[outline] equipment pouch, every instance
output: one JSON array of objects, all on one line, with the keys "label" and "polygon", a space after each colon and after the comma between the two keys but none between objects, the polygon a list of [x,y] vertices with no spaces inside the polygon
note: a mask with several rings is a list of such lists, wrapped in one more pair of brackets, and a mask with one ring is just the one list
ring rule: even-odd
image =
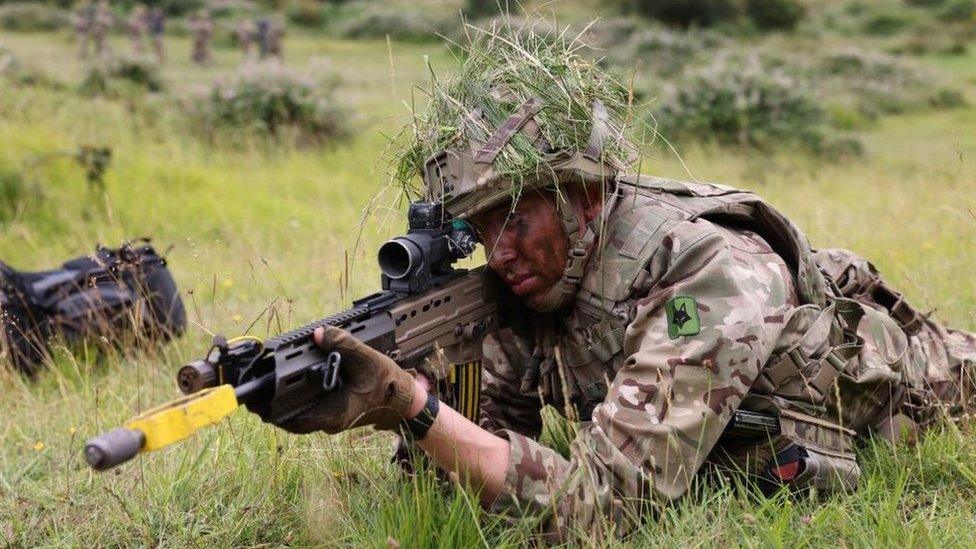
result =
[{"label": "equipment pouch", "polygon": [[795,489],[814,489],[827,493],[842,491],[849,492],[856,488],[860,472],[853,449],[853,431],[827,421],[789,410],[780,413],[780,434],[788,443],[769,463],[764,478],[774,487],[785,485]]}]

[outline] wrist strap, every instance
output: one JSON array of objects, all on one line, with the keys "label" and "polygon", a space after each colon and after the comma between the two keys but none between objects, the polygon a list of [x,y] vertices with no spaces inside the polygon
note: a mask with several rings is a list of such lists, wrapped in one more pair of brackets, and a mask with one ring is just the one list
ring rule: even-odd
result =
[{"label": "wrist strap", "polygon": [[403,436],[411,440],[421,440],[425,438],[430,428],[433,424],[439,412],[439,399],[432,393],[428,393],[427,399],[425,405],[415,418],[401,420],[400,429]]}]

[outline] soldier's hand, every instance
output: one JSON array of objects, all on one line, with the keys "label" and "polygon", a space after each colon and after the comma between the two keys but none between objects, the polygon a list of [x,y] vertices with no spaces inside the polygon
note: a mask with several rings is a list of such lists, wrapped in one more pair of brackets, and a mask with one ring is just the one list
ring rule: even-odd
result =
[{"label": "soldier's hand", "polygon": [[321,430],[333,434],[355,427],[373,425],[379,429],[394,429],[403,418],[414,397],[414,379],[410,374],[399,367],[393,360],[356,339],[347,331],[334,327],[316,329],[314,340],[325,352],[338,351],[342,358],[340,372],[341,386],[323,397],[313,408],[299,416],[280,423],[279,427],[294,433],[307,433]]}]

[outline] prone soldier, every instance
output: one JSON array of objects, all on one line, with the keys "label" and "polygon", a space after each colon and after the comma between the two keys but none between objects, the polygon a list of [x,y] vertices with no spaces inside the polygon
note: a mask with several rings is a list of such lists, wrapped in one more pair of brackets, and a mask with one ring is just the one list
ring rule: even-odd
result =
[{"label": "prone soldier", "polygon": [[[484,506],[511,515],[537,514],[542,534],[563,539],[575,528],[592,534],[633,527],[633,510],[683,497],[702,470],[744,473],[764,488],[816,489],[823,493],[855,489],[860,471],[853,449],[856,439],[875,435],[893,440],[971,409],[976,388],[976,335],[945,327],[912,308],[865,259],[844,250],[814,250],[798,227],[756,194],[715,184],[676,181],[632,173],[625,136],[626,88],[610,83],[597,67],[566,49],[533,60],[534,79],[513,78],[510,60],[526,58],[507,41],[484,40],[463,59],[459,77],[438,91],[448,97],[419,119],[429,123],[405,159],[428,158],[418,169],[422,196],[474,226],[501,290],[499,325],[486,337],[480,420],[476,424],[437,400],[422,377],[413,378],[388,357],[333,326],[316,331],[315,341],[326,350],[339,350],[356,371],[356,388],[343,386],[302,415],[275,422],[291,432],[336,432],[367,424],[398,430],[439,467],[475,485]],[[580,425],[568,459],[539,443],[545,403]],[[589,131],[575,141],[564,125],[583,118]],[[593,90],[593,81],[608,90],[601,100],[574,90]],[[582,86],[565,85],[563,78],[590,78]],[[568,94],[557,99],[539,96],[546,89]],[[755,436],[743,436],[740,427],[753,425]]]}]

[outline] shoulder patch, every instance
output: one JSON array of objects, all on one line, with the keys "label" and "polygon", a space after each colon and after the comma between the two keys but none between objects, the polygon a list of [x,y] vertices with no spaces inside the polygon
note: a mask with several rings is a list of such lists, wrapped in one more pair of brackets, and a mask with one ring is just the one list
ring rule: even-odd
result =
[{"label": "shoulder patch", "polygon": [[695,335],[700,332],[700,321],[696,299],[689,296],[676,296],[667,302],[666,306],[666,310],[668,325],[668,334],[670,339],[675,339],[680,336],[686,336]]}]

